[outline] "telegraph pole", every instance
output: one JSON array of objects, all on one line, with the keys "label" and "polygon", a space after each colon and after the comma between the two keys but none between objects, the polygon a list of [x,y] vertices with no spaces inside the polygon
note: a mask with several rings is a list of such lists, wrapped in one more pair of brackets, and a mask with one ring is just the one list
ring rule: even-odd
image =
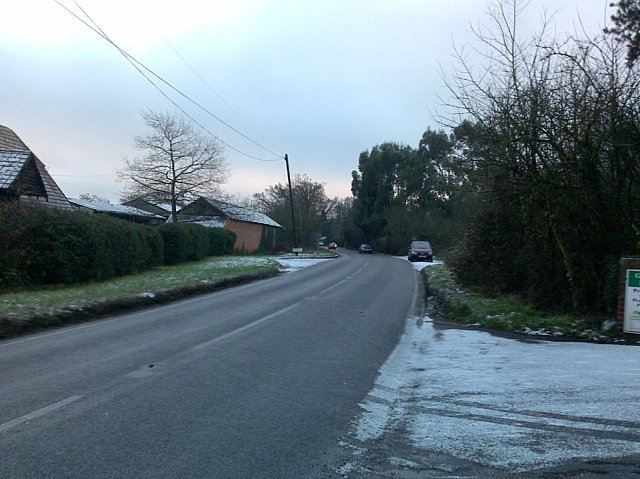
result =
[{"label": "telegraph pole", "polygon": [[292,186],[290,174],[290,169],[289,165],[288,154],[285,154],[284,158],[286,163],[288,182],[289,194],[291,213],[292,227],[293,249],[297,248],[296,230],[295,225],[295,220],[293,200]]}]

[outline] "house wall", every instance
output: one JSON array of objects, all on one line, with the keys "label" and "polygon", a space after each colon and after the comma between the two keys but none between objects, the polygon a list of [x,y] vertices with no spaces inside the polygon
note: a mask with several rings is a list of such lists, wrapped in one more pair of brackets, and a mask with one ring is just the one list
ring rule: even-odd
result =
[{"label": "house wall", "polygon": [[232,220],[228,220],[224,228],[237,234],[235,245],[235,249],[240,252],[251,254],[255,252],[259,249],[262,235],[262,231],[263,225],[254,223],[243,222]]}]

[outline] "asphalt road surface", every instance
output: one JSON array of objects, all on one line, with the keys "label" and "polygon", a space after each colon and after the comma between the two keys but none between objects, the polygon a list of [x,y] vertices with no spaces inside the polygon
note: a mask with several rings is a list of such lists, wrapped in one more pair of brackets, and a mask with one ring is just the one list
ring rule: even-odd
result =
[{"label": "asphalt road surface", "polygon": [[272,279],[140,312],[11,340],[0,342],[0,478],[288,478],[331,477],[329,468],[340,454],[340,442],[361,410],[358,405],[374,385],[378,370],[397,344],[408,318],[420,304],[418,274],[406,263],[390,257],[347,253],[339,258]]}]

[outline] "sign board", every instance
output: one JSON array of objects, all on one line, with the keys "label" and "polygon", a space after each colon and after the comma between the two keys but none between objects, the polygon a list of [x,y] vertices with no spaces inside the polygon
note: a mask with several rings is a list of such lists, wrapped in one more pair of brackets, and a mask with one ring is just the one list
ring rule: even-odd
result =
[{"label": "sign board", "polygon": [[300,253],[304,252],[303,251],[303,248],[293,248],[292,251],[296,256]]},{"label": "sign board", "polygon": [[624,332],[635,333],[640,333],[640,270],[626,269],[625,294],[624,323]]}]

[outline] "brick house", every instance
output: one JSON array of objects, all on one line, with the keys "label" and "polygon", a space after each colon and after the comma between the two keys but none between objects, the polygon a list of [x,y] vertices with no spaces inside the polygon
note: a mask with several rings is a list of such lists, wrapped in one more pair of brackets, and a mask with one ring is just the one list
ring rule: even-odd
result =
[{"label": "brick house", "polygon": [[0,124],[0,201],[17,201],[26,203],[39,204],[71,211],[72,207],[67,198],[46,170],[45,166],[38,158],[12,130]]},{"label": "brick house", "polygon": [[178,215],[178,222],[190,222],[200,224],[209,227],[222,227],[235,233],[237,237],[234,247],[236,251],[251,254],[255,252],[262,246],[275,246],[276,242],[277,231],[284,228],[267,215],[221,201],[201,197],[191,203],[184,206]]}]

